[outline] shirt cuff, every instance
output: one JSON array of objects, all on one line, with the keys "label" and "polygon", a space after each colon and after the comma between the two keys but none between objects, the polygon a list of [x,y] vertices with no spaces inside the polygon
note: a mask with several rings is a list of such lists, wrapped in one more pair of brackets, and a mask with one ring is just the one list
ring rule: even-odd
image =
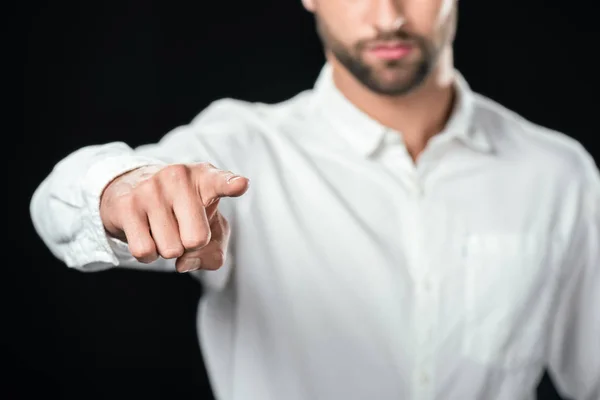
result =
[{"label": "shirt cuff", "polygon": [[93,164],[85,175],[82,184],[82,190],[86,209],[85,216],[87,220],[84,224],[89,227],[87,240],[91,246],[85,250],[83,257],[90,259],[79,261],[84,264],[94,264],[100,261],[117,266],[125,261],[129,261],[132,257],[128,249],[127,244],[117,239],[110,237],[105,230],[100,215],[100,200],[105,187],[117,177],[127,172],[143,166],[156,165],[167,165],[162,161],[151,158],[132,155],[108,156]]}]

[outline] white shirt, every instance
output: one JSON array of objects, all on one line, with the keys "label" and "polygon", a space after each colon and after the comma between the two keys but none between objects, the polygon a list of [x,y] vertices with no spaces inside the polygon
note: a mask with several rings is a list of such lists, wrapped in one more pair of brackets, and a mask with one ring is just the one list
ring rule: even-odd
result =
[{"label": "white shirt", "polygon": [[216,101],[186,126],[179,127],[156,143],[132,149],[122,142],[81,148],[61,161],[33,195],[31,213],[36,230],[52,252],[70,267],[89,272],[117,266],[174,270],[173,261],[160,260],[150,265],[139,264],[129,255],[126,244],[107,238],[99,217],[99,196],[104,186],[118,174],[144,164],[207,161],[251,178],[251,189],[241,198],[223,200],[221,208],[233,228],[227,265],[218,271],[197,273],[206,288],[198,314],[198,332],[215,397],[224,400],[368,400],[372,399],[507,400],[532,399],[544,368],[549,368],[561,393],[577,400],[600,400],[600,174],[591,156],[575,140],[527,121],[472,90],[457,71],[458,103],[445,130],[431,139],[415,166],[407,152],[400,133],[389,130],[357,110],[335,87],[327,64],[315,87],[281,103],[270,105],[227,99]]}]

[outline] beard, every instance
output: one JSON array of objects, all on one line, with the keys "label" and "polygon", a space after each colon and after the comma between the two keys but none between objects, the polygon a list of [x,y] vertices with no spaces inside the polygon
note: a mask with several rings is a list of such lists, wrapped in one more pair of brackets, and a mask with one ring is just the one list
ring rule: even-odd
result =
[{"label": "beard", "polygon": [[[352,46],[345,45],[333,35],[322,19],[316,16],[317,31],[325,48],[364,86],[374,93],[387,96],[403,96],[417,89],[428,77],[436,64],[440,50],[430,41],[423,37],[409,33],[403,29],[392,32],[380,32],[378,36],[372,39],[360,41]],[[378,63],[370,63],[362,57],[366,49],[373,40],[384,41],[400,40],[410,44],[413,48],[412,52],[416,53],[416,57],[407,57],[397,60],[389,60]]]}]

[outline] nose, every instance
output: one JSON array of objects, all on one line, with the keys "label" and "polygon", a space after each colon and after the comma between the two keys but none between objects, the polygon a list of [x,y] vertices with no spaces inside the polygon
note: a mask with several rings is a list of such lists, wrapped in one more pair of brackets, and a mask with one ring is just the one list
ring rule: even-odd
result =
[{"label": "nose", "polygon": [[404,20],[402,13],[402,5],[400,0],[372,0],[371,15],[371,21],[376,28],[383,31],[397,30],[399,27],[399,22],[403,22]]}]

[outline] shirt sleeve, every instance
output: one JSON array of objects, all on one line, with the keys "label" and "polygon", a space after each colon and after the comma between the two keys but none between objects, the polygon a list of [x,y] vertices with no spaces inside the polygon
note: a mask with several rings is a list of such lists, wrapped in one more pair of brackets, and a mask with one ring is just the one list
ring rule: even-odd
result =
[{"label": "shirt sleeve", "polygon": [[[35,230],[51,252],[69,267],[83,271],[98,271],[116,267],[174,271],[174,260],[159,259],[149,264],[140,263],[131,256],[126,243],[109,237],[105,231],[99,214],[100,196],[107,184],[123,173],[145,165],[198,162],[209,162],[219,168],[244,174],[244,138],[249,135],[244,126],[244,115],[248,115],[249,104],[235,100],[225,99],[213,103],[198,115],[190,124],[179,127],[168,133],[157,143],[147,144],[134,148],[122,142],[116,142],[89,146],[76,150],[57,163],[46,178],[35,191],[30,202],[30,213]],[[232,231],[236,228],[233,223],[235,208],[233,199],[222,199],[219,209],[229,221]],[[226,265],[214,274],[222,277],[227,275],[232,263],[231,251],[227,252]],[[230,240],[230,247],[235,246]]]},{"label": "shirt sleeve", "polygon": [[575,400],[600,400],[600,177],[596,168],[584,189],[585,193],[581,202],[570,240],[570,245],[563,266],[563,276],[558,304],[552,327],[549,356],[549,369],[558,390],[564,397]]}]

